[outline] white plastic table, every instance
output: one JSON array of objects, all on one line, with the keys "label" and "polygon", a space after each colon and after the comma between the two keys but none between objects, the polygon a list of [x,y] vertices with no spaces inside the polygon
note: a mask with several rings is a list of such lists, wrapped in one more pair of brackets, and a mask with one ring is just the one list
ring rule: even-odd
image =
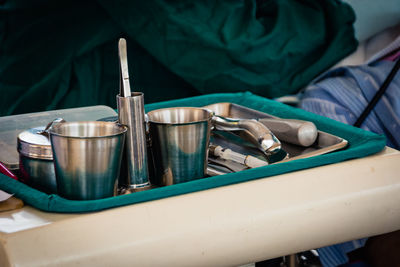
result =
[{"label": "white plastic table", "polygon": [[[45,213],[28,206],[23,209],[0,213],[0,252],[0,266],[187,266],[218,266],[237,265],[254,262],[355,239],[389,232],[400,229],[400,152],[386,147],[382,152],[368,157],[218,188],[89,214],[63,214]],[[29,221],[37,226],[26,230],[17,230]]]}]

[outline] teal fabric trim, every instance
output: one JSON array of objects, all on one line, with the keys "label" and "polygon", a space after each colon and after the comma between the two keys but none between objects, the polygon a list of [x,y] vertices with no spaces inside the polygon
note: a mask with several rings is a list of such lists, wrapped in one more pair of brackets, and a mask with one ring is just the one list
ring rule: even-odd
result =
[{"label": "teal fabric trim", "polygon": [[125,195],[98,200],[82,201],[67,200],[57,195],[48,195],[3,175],[0,176],[0,189],[12,193],[26,203],[41,210],[53,212],[69,213],[90,212],[164,198],[227,185],[234,184],[300,170],[339,162],[355,158],[359,158],[376,153],[383,149],[386,143],[385,137],[314,114],[246,92],[242,93],[213,94],[146,105],[146,111],[167,107],[178,106],[201,106],[221,102],[230,102],[242,105],[278,116],[287,118],[306,119],[314,122],[320,130],[336,135],[348,140],[349,146],[345,149],[324,155],[256,168],[215,177],[204,178],[188,182]]}]

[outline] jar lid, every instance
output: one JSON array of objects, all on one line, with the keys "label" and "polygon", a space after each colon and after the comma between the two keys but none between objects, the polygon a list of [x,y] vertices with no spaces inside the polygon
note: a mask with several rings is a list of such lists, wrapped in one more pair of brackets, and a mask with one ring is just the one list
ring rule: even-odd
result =
[{"label": "jar lid", "polygon": [[45,136],[39,133],[45,129],[45,127],[40,127],[32,128],[28,130],[21,132],[18,136],[17,149],[19,153],[27,157],[41,159],[53,160],[53,157],[50,140]]}]

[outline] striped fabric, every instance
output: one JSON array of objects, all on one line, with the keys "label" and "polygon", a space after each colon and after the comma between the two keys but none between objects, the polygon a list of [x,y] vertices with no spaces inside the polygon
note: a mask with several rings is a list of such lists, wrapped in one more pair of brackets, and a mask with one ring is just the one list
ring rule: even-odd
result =
[{"label": "striped fabric", "polygon": [[[342,67],[331,71],[319,78],[317,82],[307,87],[301,99],[300,107],[311,112],[319,114],[347,124],[353,124],[375,94],[393,67],[396,62],[383,60],[369,63],[369,64],[354,67]],[[392,81],[384,95],[362,125],[363,129],[377,133],[386,135],[387,139],[387,145],[400,150],[400,73],[398,73]]]},{"label": "striped fabric", "polygon": [[[354,124],[357,119],[378,90],[392,69],[395,64],[395,60],[400,60],[400,58],[386,57],[384,56],[400,48],[400,36],[395,41],[368,60],[364,65],[348,67],[341,67],[327,72],[320,77],[305,89],[304,93],[300,95],[300,107],[311,112],[319,114],[347,124]],[[400,72],[398,72],[387,89],[383,96],[361,126],[363,129],[377,133],[384,134],[387,138],[387,145],[400,150]],[[367,239],[360,239],[317,249],[321,261],[324,267],[333,267],[348,263],[347,253],[363,246]]]},{"label": "striped fabric", "polygon": [[320,260],[324,267],[335,267],[340,265],[345,264],[348,262],[347,253],[364,246],[367,239],[360,239],[330,246],[317,249]]}]

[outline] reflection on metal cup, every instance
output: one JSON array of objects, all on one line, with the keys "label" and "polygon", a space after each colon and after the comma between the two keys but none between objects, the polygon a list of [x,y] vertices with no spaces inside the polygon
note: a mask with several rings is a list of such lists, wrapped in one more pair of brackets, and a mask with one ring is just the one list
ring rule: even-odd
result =
[{"label": "reflection on metal cup", "polygon": [[52,127],[49,131],[53,153],[58,193],[61,196],[69,199],[84,200],[98,199],[113,196],[115,193],[116,182],[119,174],[125,136],[128,127],[111,122],[92,121],[94,122],[72,122],[60,123]]},{"label": "reflection on metal cup", "polygon": [[154,158],[155,174],[151,180],[152,184],[159,185],[170,185],[205,177],[208,157],[208,149],[211,127],[212,112],[201,108],[183,107],[170,108],[154,110],[148,113],[150,138],[151,138],[152,154]]}]

